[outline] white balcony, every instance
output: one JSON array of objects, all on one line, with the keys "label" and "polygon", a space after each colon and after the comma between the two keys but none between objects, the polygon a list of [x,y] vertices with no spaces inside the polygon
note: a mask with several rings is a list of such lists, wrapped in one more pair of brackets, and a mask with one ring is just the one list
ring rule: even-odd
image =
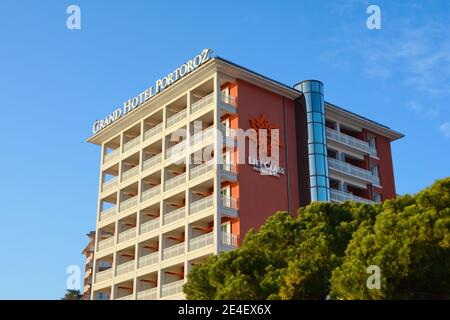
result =
[{"label": "white balcony", "polygon": [[230,233],[222,232],[222,244],[229,246],[236,247],[238,246],[238,242],[237,235]]},{"label": "white balcony", "polygon": [[166,129],[167,128],[168,128],[187,118],[187,109],[183,109],[183,110],[173,115],[167,119]]},{"label": "white balcony", "polygon": [[141,235],[155,230],[159,228],[160,224],[160,220],[159,217],[152,220],[146,222],[140,225],[140,233]]},{"label": "white balcony", "polygon": [[184,246],[185,246],[184,242],[183,242],[164,249],[163,250],[162,255],[162,259],[165,260],[173,258],[179,256],[183,255],[185,251]]},{"label": "white balcony", "polygon": [[230,105],[234,107],[236,107],[236,98],[224,92],[221,92],[221,101],[226,104]]},{"label": "white balcony", "polygon": [[141,137],[139,136],[136,137],[124,144],[123,149],[123,151],[124,153],[132,149],[140,144]]},{"label": "white balcony", "polygon": [[92,273],[92,269],[89,269],[85,272],[84,277],[84,278],[88,278],[91,274]]},{"label": "white balcony", "polygon": [[194,179],[208,173],[213,171],[215,166],[214,162],[214,158],[213,160],[210,160],[207,162],[192,168],[190,171],[190,179]]},{"label": "white balcony", "polygon": [[104,282],[102,281],[110,280],[113,276],[112,268],[102,271],[96,273],[95,279],[95,283]]},{"label": "white balcony", "polygon": [[212,126],[209,127],[199,132],[198,132],[191,136],[190,141],[191,145],[195,145],[207,140],[213,137],[215,128]]},{"label": "white balcony", "polygon": [[116,149],[104,155],[103,163],[105,164],[113,160],[118,158],[120,151],[119,149]]},{"label": "white balcony", "polygon": [[228,196],[224,196],[223,194],[222,199],[222,207],[226,208],[231,209],[237,210],[238,208],[238,200],[239,199]]},{"label": "white balcony", "polygon": [[214,241],[214,235],[213,231],[208,233],[189,240],[189,251],[193,251],[199,249],[212,245],[213,245]]},{"label": "white balcony", "polygon": [[144,141],[151,139],[154,137],[155,137],[161,133],[163,129],[163,123],[161,123],[148,130],[144,133]]},{"label": "white balcony", "polygon": [[184,219],[185,215],[185,207],[184,207],[177,209],[168,213],[163,215],[163,225],[167,225],[178,221]]},{"label": "white balcony", "polygon": [[118,182],[118,178],[116,177],[114,177],[109,180],[104,182],[102,185],[102,191],[105,192],[112,189],[113,187],[117,186]]},{"label": "white balcony", "polygon": [[161,153],[157,155],[156,155],[151,158],[144,161],[143,164],[143,168],[142,166],[143,171],[149,169],[154,168],[161,164],[162,162],[162,155]]},{"label": "white balcony", "polygon": [[368,199],[363,198],[346,192],[334,189],[330,189],[330,192],[331,200],[337,202],[353,201],[357,202],[370,204],[374,204],[375,202]]},{"label": "white balcony", "polygon": [[183,291],[184,280],[181,280],[165,285],[162,286],[161,296],[164,297],[165,297],[177,294],[184,292]]},{"label": "white balcony", "polygon": [[111,237],[107,239],[101,240],[98,243],[97,247],[97,251],[101,251],[113,247],[114,243],[114,236]]},{"label": "white balcony", "polygon": [[175,188],[185,183],[186,178],[186,174],[184,173],[181,174],[166,181],[165,182],[165,191]]},{"label": "white balcony", "polygon": [[141,202],[142,202],[155,198],[159,196],[161,192],[161,186],[159,185],[157,186],[155,186],[148,190],[142,192],[141,197]]},{"label": "white balcony", "polygon": [[191,108],[191,114],[206,108],[214,102],[214,93],[211,93],[204,97],[200,100],[192,104],[190,110]]},{"label": "white balcony", "polygon": [[99,216],[100,221],[103,221],[112,218],[116,215],[117,209],[116,211],[116,206],[113,206],[101,212],[100,213],[100,218]]},{"label": "white balcony", "polygon": [[222,166],[222,170],[229,173],[236,174],[237,174],[237,166],[235,164],[227,163],[223,163]]},{"label": "white balcony", "polygon": [[136,227],[129,229],[120,233],[119,232],[118,239],[118,243],[121,243],[132,239],[136,237]]},{"label": "white balcony", "polygon": [[375,147],[369,145],[369,143],[367,142],[353,137],[342,133],[330,128],[326,128],[327,138],[351,147],[372,155],[377,155],[377,151]]},{"label": "white balcony", "polygon": [[157,264],[159,260],[159,252],[155,252],[148,254],[139,258],[138,264],[138,268],[142,268],[153,265]]},{"label": "white balcony", "polygon": [[349,175],[363,180],[367,181],[376,185],[380,185],[379,177],[375,176],[369,171],[350,164],[333,158],[328,158],[328,164],[329,168]]},{"label": "white balcony", "polygon": [[167,159],[176,158],[174,157],[184,156],[186,151],[186,140],[184,140],[171,147],[166,150],[165,157]]},{"label": "white balcony", "polygon": [[203,211],[214,207],[214,199],[213,195],[207,197],[196,201],[190,204],[189,214],[192,215],[196,214]]},{"label": "white balcony", "polygon": [[119,298],[114,299],[116,300],[134,300],[134,294],[130,294]]},{"label": "white balcony", "polygon": [[138,201],[138,196],[134,196],[134,197],[128,199],[120,203],[119,210],[120,211],[124,211],[133,207],[137,205]]},{"label": "white balcony", "polygon": [[135,261],[133,260],[131,261],[130,261],[117,265],[116,270],[116,276],[118,276],[132,272],[135,270]]},{"label": "white balcony", "polygon": [[139,165],[138,165],[122,173],[122,177],[121,181],[123,182],[136,176],[139,174]]},{"label": "white balcony", "polygon": [[156,300],[157,298],[158,289],[159,288],[155,287],[137,293],[137,299],[140,300]]},{"label": "white balcony", "polygon": [[93,254],[91,253],[87,258],[85,262],[85,265],[91,264],[90,263],[93,259]]}]

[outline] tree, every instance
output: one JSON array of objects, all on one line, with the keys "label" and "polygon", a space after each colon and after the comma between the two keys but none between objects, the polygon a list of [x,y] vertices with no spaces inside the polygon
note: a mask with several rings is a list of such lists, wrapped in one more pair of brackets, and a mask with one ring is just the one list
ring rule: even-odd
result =
[{"label": "tree", "polygon": [[341,205],[326,203],[315,203],[299,210],[297,219],[285,212],[278,212],[269,218],[258,232],[251,230],[246,236],[240,248],[210,258],[206,263],[195,268],[190,272],[184,289],[188,299],[324,299],[329,292],[329,280],[333,269],[339,265],[353,233],[362,221],[374,219],[376,215],[375,207],[362,204],[348,203]]},{"label": "tree", "polygon": [[[432,187],[426,189],[414,196],[404,196],[392,201],[386,201],[383,205],[382,212],[378,215],[374,224],[366,223],[356,232],[347,249],[342,265],[334,270],[331,281],[332,287],[332,297],[346,299],[450,299],[450,177],[436,182]],[[365,270],[371,265],[377,265],[381,271],[381,289],[368,289],[366,282],[368,275]]]},{"label": "tree", "polygon": [[[325,299],[327,295],[341,299],[371,299],[444,297],[450,290],[450,182],[450,178],[437,182],[431,187],[414,196],[407,195],[381,204],[371,205],[348,202],[342,204],[314,203],[299,210],[296,218],[284,212],[278,212],[269,218],[259,231],[250,230],[240,248],[210,258],[202,265],[195,267],[189,274],[184,290],[188,299]],[[368,276],[367,269],[371,264],[381,267],[381,290],[369,290],[366,285]]]},{"label": "tree", "polygon": [[62,300],[81,300],[82,296],[79,290],[75,290],[67,289],[65,294],[63,298],[60,299]]}]

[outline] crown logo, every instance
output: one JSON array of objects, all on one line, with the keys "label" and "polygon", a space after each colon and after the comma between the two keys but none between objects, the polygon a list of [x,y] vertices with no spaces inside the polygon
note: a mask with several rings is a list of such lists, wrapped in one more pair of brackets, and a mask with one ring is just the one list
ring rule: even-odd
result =
[{"label": "crown logo", "polygon": [[[260,143],[259,138],[259,130],[261,129],[265,129],[267,133],[267,154],[270,158],[272,150],[272,130],[275,129],[279,129],[279,127],[275,125],[270,123],[268,119],[266,118],[265,114],[261,114],[259,117],[255,118],[249,120],[251,127],[256,131],[257,137],[257,144],[259,149]],[[274,143],[278,143],[278,144],[279,149],[280,148],[284,146],[278,142],[280,141],[274,141]]]}]

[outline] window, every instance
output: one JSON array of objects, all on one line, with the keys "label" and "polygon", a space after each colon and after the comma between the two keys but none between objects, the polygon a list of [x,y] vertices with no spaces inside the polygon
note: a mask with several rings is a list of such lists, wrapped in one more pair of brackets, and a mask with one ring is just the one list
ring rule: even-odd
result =
[{"label": "window", "polygon": [[369,137],[368,142],[370,147],[375,148],[376,146],[376,138],[374,137]]},{"label": "window", "polygon": [[371,168],[371,170],[370,170],[373,176],[374,176],[378,177],[379,175],[378,165],[372,165]]},{"label": "window", "polygon": [[381,194],[374,192],[373,194],[373,198],[372,196],[374,202],[380,203],[382,201]]}]

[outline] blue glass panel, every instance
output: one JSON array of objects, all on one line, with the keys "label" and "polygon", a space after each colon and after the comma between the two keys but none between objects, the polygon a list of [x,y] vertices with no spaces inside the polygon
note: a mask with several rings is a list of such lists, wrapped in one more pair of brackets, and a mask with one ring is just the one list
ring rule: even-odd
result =
[{"label": "blue glass panel", "polygon": [[302,85],[302,90],[303,92],[307,92],[311,91],[311,86],[310,82],[303,82]]},{"label": "blue glass panel", "polygon": [[320,83],[318,82],[313,81],[312,83],[311,81],[311,91],[318,92],[320,92]]},{"label": "blue glass panel", "polygon": [[316,174],[316,170],[315,165],[314,156],[309,156],[309,171],[310,175],[314,175]]}]

